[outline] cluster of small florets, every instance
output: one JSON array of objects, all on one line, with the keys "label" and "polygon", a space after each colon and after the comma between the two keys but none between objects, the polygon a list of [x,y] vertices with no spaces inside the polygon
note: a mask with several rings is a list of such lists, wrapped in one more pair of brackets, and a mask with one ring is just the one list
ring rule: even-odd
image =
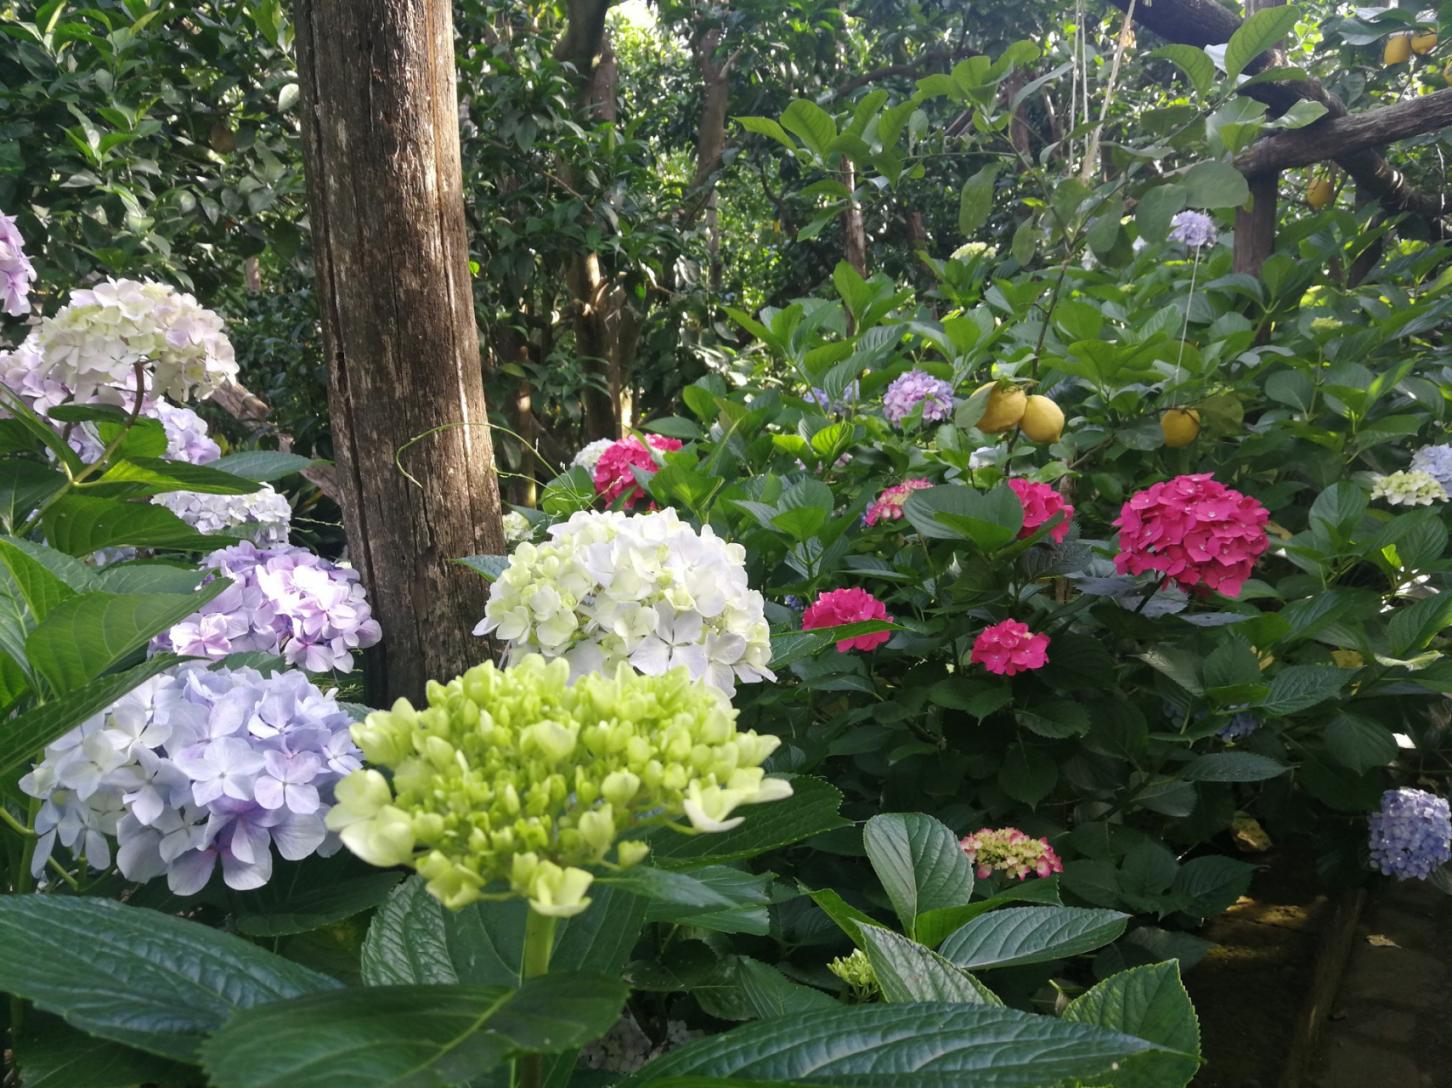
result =
[{"label": "cluster of small florets", "polygon": [[34,267],[24,251],[24,240],[17,227],[14,218],[0,211],[0,311],[13,316],[22,316],[30,311],[29,297],[30,289],[35,277]]},{"label": "cluster of small florets", "polygon": [[[613,506],[618,500],[623,508],[628,509],[647,497],[634,472],[637,468],[649,474],[658,471],[657,452],[672,452],[682,448],[682,441],[653,433],[645,442],[633,435],[609,444],[597,459],[593,472],[593,481],[596,492],[607,506]],[[648,503],[648,508],[654,509],[654,503]]]},{"label": "cluster of small florets", "polygon": [[1045,838],[1033,838],[1016,828],[1007,827],[996,829],[981,829],[963,838],[960,843],[980,879],[999,871],[1023,881],[1031,874],[1043,877],[1064,871],[1061,860]]},{"label": "cluster of small florets", "polygon": [[[866,590],[856,587],[825,591],[803,612],[802,629],[806,631],[871,621],[892,622],[893,618],[887,611],[884,603]],[[890,640],[893,634],[889,631],[877,631],[836,640],[836,649],[840,654],[855,649],[870,651]]]},{"label": "cluster of small florets", "polygon": [[288,500],[269,485],[263,484],[258,491],[236,495],[181,491],[164,493],[153,497],[152,502],[168,509],[201,534],[227,533],[245,538],[265,549],[287,544],[290,532],[292,509]]},{"label": "cluster of small florets", "polygon": [[511,547],[528,540],[533,536],[534,527],[528,518],[517,510],[510,510],[503,515],[502,522],[506,545]]},{"label": "cluster of small florets", "polygon": [[847,985],[852,999],[857,1002],[865,1002],[872,999],[879,991],[879,984],[870,960],[860,947],[848,955],[836,957],[827,964],[828,970]]},{"label": "cluster of small florets", "polygon": [[219,659],[233,652],[258,651],[281,654],[290,664],[312,672],[352,669],[352,652],[376,644],[382,635],[355,570],[331,562],[301,548],[284,545],[263,550],[246,542],[208,554],[202,565],[231,580],[232,584],[195,614],[173,627],[158,640],[162,648],[184,655]]},{"label": "cluster of small florets", "polygon": [[1452,811],[1446,798],[1412,787],[1384,791],[1379,811],[1369,817],[1369,847],[1371,864],[1383,874],[1401,879],[1425,879],[1452,858]]},{"label": "cluster of small florets", "polygon": [[970,655],[970,661],[984,666],[988,671],[997,675],[1014,676],[1020,672],[1037,670],[1047,664],[1050,639],[1047,634],[1032,632],[1026,624],[1011,618],[983,629],[975,638]]},{"label": "cluster of small florets", "polygon": [[1206,213],[1194,210],[1184,210],[1172,217],[1169,237],[1173,240],[1193,249],[1214,245],[1218,238],[1213,219]]},{"label": "cluster of small florets", "polygon": [[538,913],[566,917],[586,909],[593,867],[635,865],[648,848],[631,834],[685,817],[690,831],[721,832],[739,824],[738,807],[790,796],[787,782],[766,777],[761,764],[780,743],[777,737],[736,731],[736,712],[719,692],[679,671],[645,677],[622,665],[612,676],[587,675],[572,681],[567,663],[533,655],[504,670],[486,662],[445,685],[430,681],[423,711],[400,699],[390,711],[374,711],[352,732],[368,763],[391,769],[391,782],[376,769],[359,770],[340,783],[328,824],[354,853],[376,866],[410,865],[426,878],[429,892],[453,910],[489,894],[523,896]]},{"label": "cluster of small florets", "polygon": [[730,694],[737,683],[775,679],[769,668],[770,635],[761,594],[748,586],[742,546],[719,539],[708,525],[698,532],[671,510],[635,515],[615,511],[575,513],[566,523],[549,528],[551,540],[539,546],[521,542],[491,589],[485,615],[474,634],[491,634],[510,643],[510,660],[532,653],[565,658],[575,676],[591,672],[612,673],[623,661],[651,676],[679,666]]},{"label": "cluster of small florets", "polygon": [[1376,477],[1371,494],[1372,500],[1381,499],[1391,505],[1404,506],[1422,506],[1449,501],[1449,495],[1443,484],[1430,472],[1415,469],[1396,472]]},{"label": "cluster of small florets", "polygon": [[44,364],[44,376],[68,386],[79,400],[123,404],[136,395],[135,367],[141,366],[149,389],[183,401],[194,394],[206,398],[222,383],[236,378],[238,370],[231,343],[225,335],[221,317],[200,305],[194,297],[159,283],[109,279],[92,288],[73,291],[67,306],[41,322],[34,336]]},{"label": "cluster of small florets", "polygon": [[863,516],[863,524],[871,526],[882,520],[901,520],[904,516],[904,505],[909,496],[915,491],[933,487],[932,481],[921,478],[909,478],[898,484],[884,489],[873,503],[869,505]]},{"label": "cluster of small florets", "polygon": [[1444,491],[1452,491],[1452,445],[1438,444],[1421,448],[1414,453],[1411,459],[1410,468],[1415,471],[1423,472],[1431,476],[1443,487]]},{"label": "cluster of small florets", "polygon": [[1186,590],[1200,585],[1234,598],[1269,544],[1265,529],[1269,514],[1259,502],[1214,480],[1210,474],[1181,475],[1138,492],[1126,502],[1114,524],[1120,529],[1119,550],[1114,562],[1120,573],[1160,572]]},{"label": "cluster of small florets", "polygon": [[603,438],[592,441],[578,451],[572,460],[571,465],[584,468],[593,477],[594,471],[602,455],[616,442],[611,439]]},{"label": "cluster of small florets", "polygon": [[208,424],[192,409],[175,405],[163,398],[156,398],[143,406],[143,414],[161,421],[167,437],[167,458],[194,464],[207,464],[221,457],[221,448],[210,436]]},{"label": "cluster of small florets", "polygon": [[953,412],[953,393],[951,384],[914,368],[891,381],[884,394],[884,414],[890,423],[899,426],[920,407],[920,417],[923,422],[933,422],[947,419]]},{"label": "cluster of small florets", "polygon": [[34,827],[39,837],[32,865],[38,875],[58,845],[96,870],[110,867],[114,839],[116,865],[126,879],[142,883],[165,874],[172,893],[189,896],[202,890],[219,862],[227,885],[239,891],[259,887],[271,878],[274,848],[285,859],[296,860],[337,845],[323,826],[335,782],[361,764],[347,730],[349,718],[334,700],[295,671],[265,677],[253,669],[211,670],[192,665],[147,681],[101,713],[47,747],[44,758],[19,783],[24,793],[43,801]]},{"label": "cluster of small florets", "polygon": [[1068,534],[1074,513],[1074,507],[1064,501],[1063,496],[1049,485],[1030,481],[1016,477],[1010,477],[1006,482],[1019,499],[1023,510],[1023,521],[1019,536],[1024,539],[1061,514],[1061,520],[1047,535],[1056,543],[1062,543]]}]

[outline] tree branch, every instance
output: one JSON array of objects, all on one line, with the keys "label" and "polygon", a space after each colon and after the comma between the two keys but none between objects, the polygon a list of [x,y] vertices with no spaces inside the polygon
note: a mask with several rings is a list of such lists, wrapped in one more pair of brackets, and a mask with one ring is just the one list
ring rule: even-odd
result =
[{"label": "tree branch", "polygon": [[1335,118],[1328,117],[1303,128],[1264,137],[1239,154],[1234,161],[1235,166],[1248,175],[1303,166],[1416,136],[1452,125],[1452,88],[1384,107]]},{"label": "tree branch", "polygon": [[827,98],[829,102],[837,100],[862,87],[886,78],[897,77],[910,77],[916,79],[941,70],[950,63],[965,59],[970,56],[981,55],[981,50],[963,47],[950,50],[936,48],[925,51],[916,61],[884,66],[851,78],[836,87]]}]

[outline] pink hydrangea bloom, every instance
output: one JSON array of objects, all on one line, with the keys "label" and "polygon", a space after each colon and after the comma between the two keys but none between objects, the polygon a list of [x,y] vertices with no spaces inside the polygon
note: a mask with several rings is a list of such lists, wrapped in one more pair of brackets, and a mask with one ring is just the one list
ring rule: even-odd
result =
[{"label": "pink hydrangea bloom", "polygon": [[878,497],[867,509],[863,517],[863,524],[870,526],[881,520],[898,520],[904,516],[903,505],[913,491],[933,487],[931,480],[919,478],[912,478],[883,490]]},{"label": "pink hydrangea bloom", "polygon": [[1019,535],[1021,539],[1030,536],[1042,526],[1062,512],[1063,520],[1049,532],[1049,537],[1056,543],[1062,543],[1067,536],[1074,513],[1074,507],[1064,501],[1062,496],[1049,485],[1018,478],[1008,478],[1007,483],[1019,498],[1023,508],[1023,524]]},{"label": "pink hydrangea bloom", "polygon": [[982,880],[996,871],[1024,880],[1032,873],[1040,877],[1064,871],[1061,860],[1045,838],[1032,838],[1016,828],[1006,827],[998,829],[983,828],[963,838],[960,844],[970,861],[974,863],[977,876]]},{"label": "pink hydrangea bloom", "polygon": [[975,639],[971,653],[971,661],[983,665],[989,672],[999,675],[1012,676],[1020,672],[1039,669],[1048,662],[1047,651],[1050,641],[1046,634],[1031,632],[1025,623],[1009,619],[984,629]]},{"label": "pink hydrangea bloom", "polygon": [[1179,476],[1134,494],[1123,506],[1115,525],[1120,529],[1120,549],[1114,563],[1121,573],[1139,574],[1154,569],[1187,590],[1201,585],[1230,597],[1238,595],[1255,562],[1269,546],[1265,528],[1269,513],[1254,499],[1215,481],[1209,473]]},{"label": "pink hydrangea bloom", "polygon": [[[883,603],[865,590],[854,587],[823,592],[803,613],[802,630],[808,630],[874,620],[892,622],[892,616],[888,614]],[[889,640],[890,632],[882,631],[839,640],[836,644],[837,651],[844,653],[851,649],[872,650]]]},{"label": "pink hydrangea bloom", "polygon": [[[594,469],[593,480],[597,494],[602,497],[607,506],[613,505],[618,497],[624,496],[623,507],[629,509],[646,496],[638,484],[632,469],[637,466],[652,474],[658,470],[658,464],[650,449],[666,452],[682,449],[681,440],[653,434],[646,437],[649,447],[636,436],[631,435],[614,443],[601,453]],[[650,503],[649,508],[654,509],[654,504]]]}]

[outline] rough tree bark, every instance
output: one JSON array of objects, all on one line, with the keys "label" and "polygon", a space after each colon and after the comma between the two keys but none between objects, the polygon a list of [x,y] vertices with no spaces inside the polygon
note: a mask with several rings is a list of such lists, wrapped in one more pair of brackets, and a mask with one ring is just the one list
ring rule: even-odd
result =
[{"label": "rough tree bark", "polygon": [[1244,173],[1253,174],[1310,165],[1336,156],[1383,145],[1452,126],[1452,88],[1387,106],[1319,122],[1308,127],[1265,136],[1240,153],[1233,164]]},{"label": "rough tree bark", "polygon": [[[1235,238],[1233,256],[1233,271],[1258,276],[1265,261],[1273,252],[1277,222],[1277,203],[1280,174],[1277,169],[1247,172],[1247,181],[1251,197],[1251,209],[1237,209],[1235,220]],[[1246,0],[1247,17],[1259,11],[1282,6],[1285,0]]]},{"label": "rough tree bark", "polygon": [[[421,696],[427,678],[447,679],[480,659],[484,645],[470,634],[487,598],[484,581],[450,560],[470,553],[502,553],[504,545],[472,300],[459,153],[451,7],[447,0],[297,0],[296,19],[304,155],[324,344],[329,364],[331,417],[350,557],[361,574],[385,636],[368,677],[368,699]],[[400,446],[439,427],[401,457],[413,481],[394,464]]]}]

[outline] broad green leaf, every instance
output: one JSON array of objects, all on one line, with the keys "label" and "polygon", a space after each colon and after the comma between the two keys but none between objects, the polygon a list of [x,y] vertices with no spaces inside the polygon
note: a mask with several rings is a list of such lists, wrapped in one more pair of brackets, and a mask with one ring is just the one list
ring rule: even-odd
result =
[{"label": "broad green leaf", "polygon": [[1002,1005],[1002,1001],[981,982],[964,970],[919,943],[877,926],[863,926],[861,932],[866,952],[885,1001],[890,1004],[933,1001],[975,1004]]},{"label": "broad green leaf", "polygon": [[1233,82],[1256,57],[1273,46],[1293,28],[1301,13],[1297,6],[1289,5],[1264,9],[1248,17],[1231,36],[1227,45],[1224,62],[1228,78]]},{"label": "broad green leaf", "polygon": [[1182,178],[1188,204],[1193,207],[1212,209],[1241,207],[1250,197],[1248,184],[1241,173],[1227,163],[1216,161],[1207,161],[1196,164]]},{"label": "broad green leaf", "polygon": [[724,894],[705,881],[683,872],[666,870],[647,865],[638,865],[619,873],[596,878],[596,884],[611,886],[646,899],[688,908],[703,909],[722,909],[738,906],[738,901]]},{"label": "broad green leaf", "polygon": [[1328,666],[1290,665],[1279,670],[1271,680],[1269,693],[1257,706],[1262,712],[1271,716],[1289,715],[1316,705],[1338,694],[1350,678],[1351,671]]},{"label": "broad green leaf", "polygon": [[917,916],[924,912],[966,903],[971,895],[974,882],[972,867],[953,832],[939,821],[923,813],[877,815],[868,820],[863,831],[863,841],[868,857],[906,932],[913,936]]},{"label": "broad green leaf", "polygon": [[1152,242],[1163,241],[1166,236],[1172,216],[1186,207],[1187,191],[1183,185],[1176,183],[1168,183],[1153,187],[1142,193],[1136,207],[1135,216],[1141,237]]},{"label": "broad green leaf", "polygon": [[22,538],[9,537],[5,540],[13,547],[21,550],[76,592],[102,588],[99,571],[76,557],[39,542]]},{"label": "broad green leaf", "polygon": [[236,1011],[339,986],[335,981],[215,928],[111,900],[50,895],[0,896],[0,991],[20,996],[87,1033],[176,1060],[194,1062],[202,1037],[216,1030]]},{"label": "broad green leaf", "polygon": [[743,116],[734,118],[737,124],[748,131],[771,138],[790,150],[795,152],[797,145],[775,119],[759,116]]},{"label": "broad green leaf", "polygon": [[1452,593],[1438,592],[1394,611],[1387,630],[1389,651],[1392,656],[1402,658],[1424,649],[1452,623]]},{"label": "broad green leaf", "polygon": [[130,502],[97,497],[69,494],[58,501],[48,510],[43,519],[47,539],[58,549],[74,556],[85,556],[106,547],[129,546],[201,551],[208,551],[236,543],[236,538],[221,535],[207,536],[197,532],[169,510],[147,502]]},{"label": "broad green leaf", "polygon": [[1173,893],[1185,897],[1187,901],[1186,912],[1201,917],[1212,917],[1231,907],[1248,889],[1255,869],[1253,865],[1220,855],[1207,855],[1189,860],[1177,869],[1171,888]]},{"label": "broad green leaf", "polygon": [[1102,947],[1116,939],[1124,932],[1129,916],[1112,910],[1043,906],[1002,908],[975,918],[949,936],[938,950],[946,959],[967,969],[987,969],[1045,962],[1065,958]]},{"label": "broad green leaf", "polygon": [[706,978],[690,986],[688,991],[708,1014],[718,1019],[733,1021],[760,1020],[840,1007],[836,999],[823,992],[792,981],[774,967],[746,956],[725,956]]},{"label": "broad green leaf", "polygon": [[111,489],[130,495],[151,495],[179,491],[226,495],[248,494],[259,490],[260,484],[216,469],[210,466],[156,458],[132,457],[113,461],[96,481],[95,492],[109,494]]},{"label": "broad green leaf", "polygon": [[1183,44],[1173,44],[1153,50],[1149,55],[1155,58],[1163,58],[1171,61],[1184,72],[1197,92],[1204,95],[1210,88],[1215,78],[1215,64],[1202,49]]},{"label": "broad green leaf", "polygon": [[11,532],[46,499],[65,485],[65,477],[55,470],[36,461],[20,459],[7,459],[0,462],[0,530]]},{"label": "broad green leaf", "polygon": [[208,467],[245,479],[261,483],[273,482],[313,466],[327,463],[291,453],[266,450],[247,450],[229,454],[211,462]]},{"label": "broad green leaf", "polygon": [[577,1047],[605,1033],[618,1019],[629,989],[621,982],[597,976],[555,973],[524,982],[521,987],[395,986],[316,993],[239,1012],[202,1047],[203,1064],[214,1088],[397,1088],[404,1085],[452,1085],[497,1067],[519,1053],[555,1053]]},{"label": "broad green leaf", "polygon": [[958,218],[959,232],[965,236],[971,236],[987,222],[992,210],[994,190],[998,168],[995,164],[984,167],[965,181],[961,189]]},{"label": "broad green leaf", "polygon": [[791,781],[794,795],[784,800],[743,809],[744,822],[729,831],[691,836],[665,831],[652,835],[650,860],[657,867],[673,869],[688,869],[704,865],[739,861],[804,840],[813,836],[845,826],[849,823],[838,815],[843,795],[835,788],[819,778],[796,776]]},{"label": "broad green leaf", "polygon": [[[396,871],[383,871],[326,880],[313,884],[304,883],[302,890],[291,894],[280,894],[281,890],[274,886],[283,883],[275,877],[269,884],[244,898],[245,906],[235,915],[235,925],[238,932],[251,937],[274,937],[306,932],[350,918],[381,905],[399,881],[402,875]],[[306,867],[299,866],[300,879]]]},{"label": "broad green leaf", "polygon": [[916,921],[916,939],[929,947],[937,947],[947,936],[980,914],[1016,903],[1029,903],[1062,906],[1059,891],[1059,876],[1052,875],[1044,878],[1034,877],[1009,886],[993,897],[956,906],[940,908],[920,914]]},{"label": "broad green leaf", "polygon": [[1291,768],[1268,757],[1251,752],[1232,751],[1210,753],[1198,756],[1185,766],[1181,772],[1181,777],[1187,781],[1217,782],[1247,782],[1267,780],[1285,773]]},{"label": "broad green leaf", "polygon": [[73,596],[57,604],[26,638],[26,652],[32,667],[47,679],[57,693],[71,690],[93,679],[143,646],[153,637],[192,614],[232,583],[219,577],[193,594],[118,594],[91,592]]},{"label": "broad green leaf", "polygon": [[1065,1021],[1090,1024],[1146,1040],[1165,1048],[1129,1057],[1113,1079],[1114,1088],[1185,1088],[1200,1065],[1200,1032],[1194,1008],[1181,980],[1178,962],[1169,961],[1118,972],[1071,1001],[1062,1014]]},{"label": "broad green leaf", "polygon": [[136,1088],[156,1084],[185,1084],[195,1076],[195,1071],[181,1064],[77,1031],[58,1018],[32,1012],[25,1020],[25,1033],[15,1047],[15,1063],[20,1071],[23,1088]]},{"label": "broad green leaf", "polygon": [[861,933],[864,925],[874,926],[879,924],[877,920],[847,903],[835,890],[829,889],[807,891],[808,895],[819,908],[860,948],[863,944]]},{"label": "broad green leaf", "polygon": [[913,492],[904,504],[904,514],[918,532],[929,538],[971,541],[984,551],[992,551],[1014,541],[1022,527],[1023,507],[1013,491],[1005,485],[999,485],[984,493],[963,485],[940,485]]},{"label": "broad green leaf", "polygon": [[1154,1048],[1152,1044],[1125,1035],[1005,1008],[937,1002],[834,1009],[751,1024],[671,1051],[620,1083],[619,1088],[660,1088],[681,1078],[705,1076],[755,1084],[776,1082],[851,1088],[1032,1088],[1074,1080],[1103,1083],[1101,1078],[1128,1056]]},{"label": "broad green leaf", "polygon": [[[63,580],[44,566],[27,551],[8,540],[0,540],[0,565],[9,576],[10,583],[26,611],[25,622],[30,627],[42,621],[57,605],[76,595],[74,590]],[[0,583],[0,590],[6,588]]]},{"label": "broad green leaf", "polygon": [[805,99],[794,99],[781,114],[781,125],[796,137],[820,158],[826,159],[828,153],[828,146],[836,136],[836,126],[830,115],[812,101]]},{"label": "broad green leaf", "polygon": [[1342,712],[1332,719],[1324,734],[1327,751],[1341,764],[1358,774],[1389,764],[1397,758],[1399,750],[1393,733],[1379,722],[1362,715]]},{"label": "broad green leaf", "polygon": [[45,746],[113,703],[142,682],[177,664],[176,656],[162,654],[124,672],[96,680],[82,688],[70,692],[9,720],[0,731],[0,777],[9,776],[39,757]]},{"label": "broad green leaf", "polygon": [[454,562],[467,567],[491,582],[495,581],[509,565],[510,559],[509,555],[475,555],[455,559]]},{"label": "broad green leaf", "polygon": [[[679,877],[685,877],[698,887],[690,892],[681,887],[670,894],[695,902],[674,901],[658,896],[649,898],[646,904],[646,922],[667,922],[727,933],[747,933],[765,937],[770,931],[769,907],[771,900],[769,886],[774,878],[770,873],[756,874],[727,866],[717,865],[690,870],[689,873],[657,869],[651,870],[668,878],[664,883],[670,885]],[[718,901],[707,905],[703,891]],[[612,882],[603,877],[596,880],[602,886]],[[726,900],[726,906],[718,905],[721,899]]]},{"label": "broad green leaf", "polygon": [[144,593],[177,594],[194,593],[209,573],[194,566],[178,566],[170,563],[154,562],[128,562],[109,565],[95,572],[96,587],[109,593],[128,594]]}]

